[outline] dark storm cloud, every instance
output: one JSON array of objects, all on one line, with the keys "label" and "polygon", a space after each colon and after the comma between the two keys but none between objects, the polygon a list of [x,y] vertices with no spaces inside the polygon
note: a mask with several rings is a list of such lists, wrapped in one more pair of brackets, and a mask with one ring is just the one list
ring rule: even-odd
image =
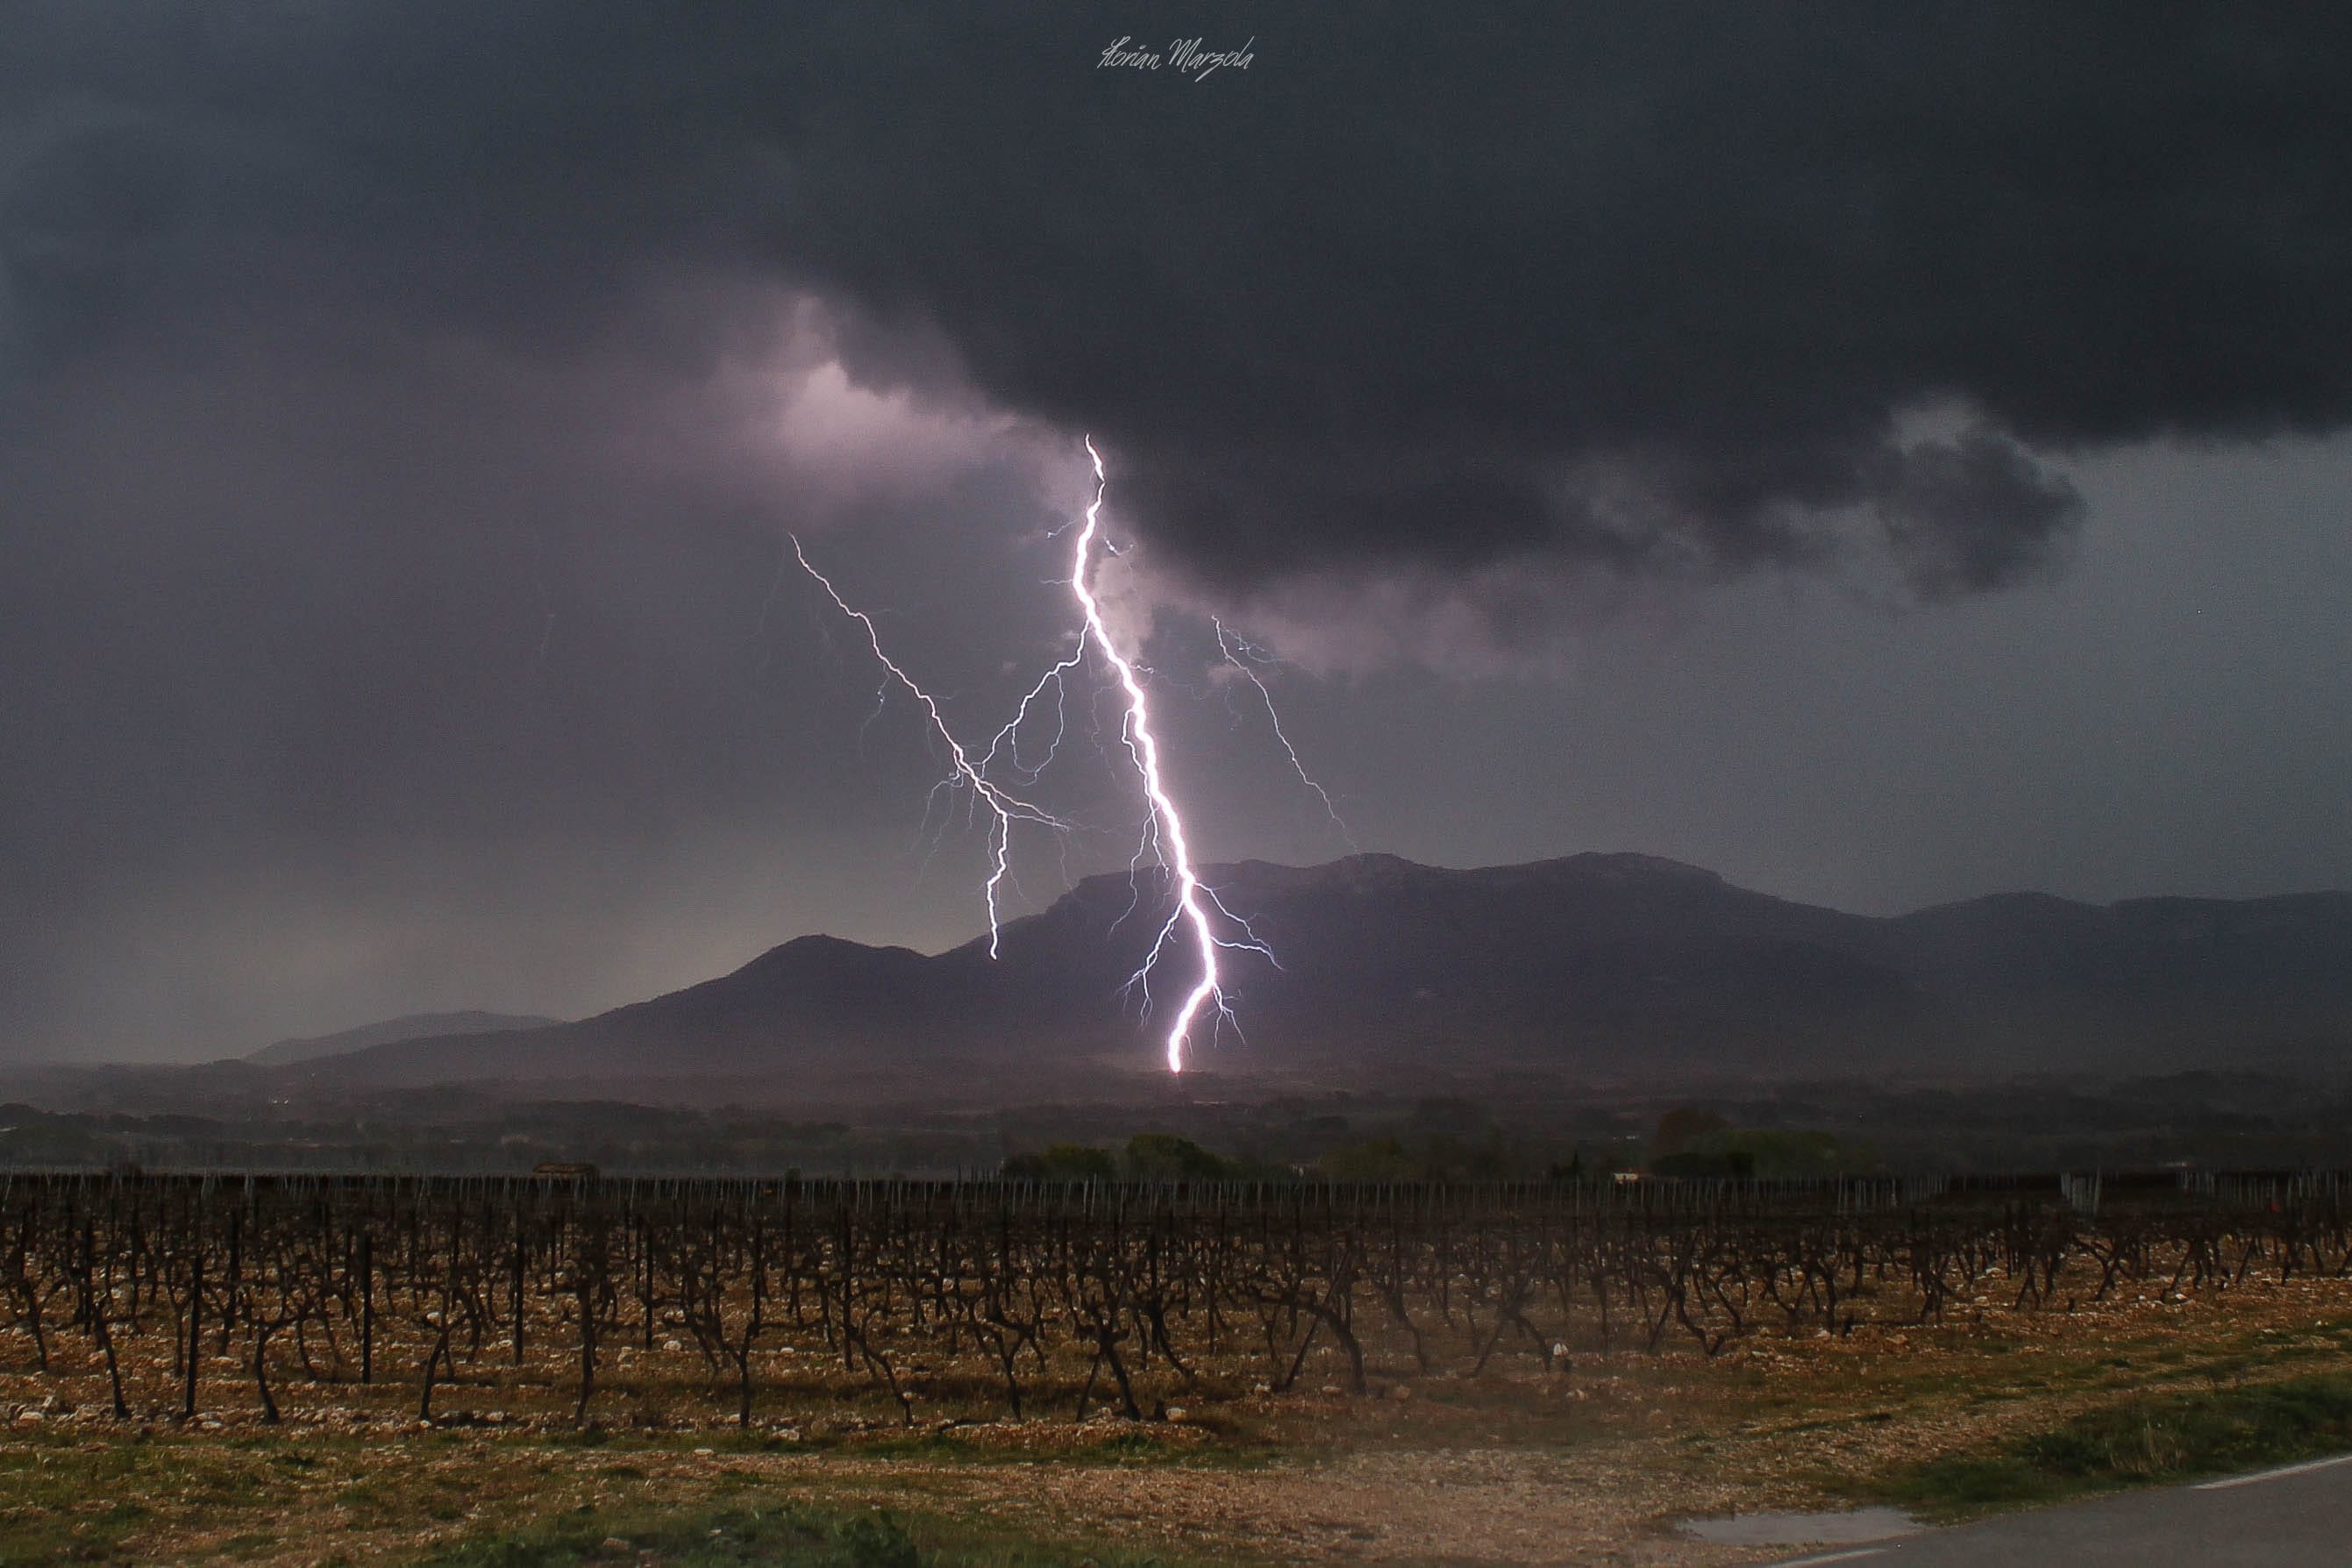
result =
[{"label": "dark storm cloud", "polygon": [[[1735,7],[1489,12],[1225,13],[1217,26],[1260,37],[1254,69],[1203,84],[1075,79],[1048,37],[961,41],[919,68],[924,114],[900,114],[888,93],[837,105],[802,143],[799,249],[861,299],[935,316],[997,396],[1108,434],[1124,455],[1128,510],[1196,571],[1229,584],[1375,558],[1445,567],[1545,552],[1651,569],[1727,568],[1822,555],[1824,514],[1874,515],[1913,585],[1929,596],[2000,585],[2030,570],[2076,517],[2064,488],[2017,448],[2334,426],[2352,408],[2352,323],[2338,280],[2352,259],[2352,129],[2334,67],[2352,37],[2342,24],[2213,8],[2091,14],[2042,7]],[[1978,425],[1958,445],[1910,449],[1895,416],[1929,405],[1955,405]]]},{"label": "dark storm cloud", "polygon": [[[1833,517],[1863,517],[1926,597],[1998,587],[2032,571],[2077,517],[2065,486],[2019,448],[2332,428],[2351,414],[2352,115],[2339,84],[2352,23],[2325,9],[2169,5],[2101,12],[2038,6],[1297,7],[737,8],[711,13],[584,6],[248,6],[40,7],[18,15],[3,80],[16,107],[5,281],[26,353],[89,339],[110,315],[179,307],[286,267],[315,266],[377,309],[554,353],[622,319],[690,369],[746,327],[725,297],[641,309],[656,284],[733,268],[816,285],[878,326],[867,374],[928,375],[904,340],[942,342],[1002,405],[1100,435],[1118,451],[1125,508],[1171,560],[1228,588],[1337,564],[1452,568],[1534,553],[1651,570],[1730,569],[1834,554]],[[1097,68],[1114,37],[1255,43],[1252,66],[1209,78]],[[1975,426],[1957,445],[1909,447],[1895,420],[1919,405],[1958,406]]]},{"label": "dark storm cloud", "polygon": [[2084,508],[2072,485],[2046,474],[2013,444],[1976,430],[1953,442],[1924,441],[1912,446],[1872,489],[1876,510],[1904,574],[1920,596],[1934,599],[2002,587],[2041,569]]}]

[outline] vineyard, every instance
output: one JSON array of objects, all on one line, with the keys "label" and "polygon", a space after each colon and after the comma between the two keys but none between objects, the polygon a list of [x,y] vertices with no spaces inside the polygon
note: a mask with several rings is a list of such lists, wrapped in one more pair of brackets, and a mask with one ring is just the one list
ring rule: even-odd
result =
[{"label": "vineyard", "polygon": [[18,1406],[144,1420],[389,1419],[588,1425],[625,1418],[784,1426],[870,1411],[894,1424],[1112,1412],[1135,1419],[1308,1384],[1362,1394],[1381,1377],[1501,1372],[1566,1373],[1587,1353],[1721,1351],[1759,1335],[1845,1336],[1860,1325],[1955,1323],[1981,1307],[2062,1314],[2128,1292],[2162,1300],[2226,1292],[2250,1280],[2352,1276],[2352,1193],[2335,1176],[2205,1178],[2098,1193],[2082,1183],[1718,1182],[1490,1184],[1064,1184],[170,1175],[122,1173],[0,1177],[0,1385]]}]

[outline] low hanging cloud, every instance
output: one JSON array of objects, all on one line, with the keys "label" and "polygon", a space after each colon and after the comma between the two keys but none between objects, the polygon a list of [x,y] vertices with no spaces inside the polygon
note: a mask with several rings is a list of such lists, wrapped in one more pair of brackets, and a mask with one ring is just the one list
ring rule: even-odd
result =
[{"label": "low hanging cloud", "polygon": [[1904,452],[1872,490],[1874,508],[1905,579],[1921,598],[1936,600],[2005,587],[2045,569],[2083,511],[2082,500],[2068,482],[2047,473],[2012,442],[1978,429],[1953,442],[1926,441]]}]

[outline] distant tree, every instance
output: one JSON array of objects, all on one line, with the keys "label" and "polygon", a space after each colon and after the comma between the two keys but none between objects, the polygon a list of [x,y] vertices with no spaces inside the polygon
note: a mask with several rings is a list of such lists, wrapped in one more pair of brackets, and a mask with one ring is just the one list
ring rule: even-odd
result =
[{"label": "distant tree", "polygon": [[1834,1135],[1822,1130],[1741,1130],[1724,1136],[1723,1148],[1727,1154],[1748,1156],[1757,1174],[1768,1176],[1819,1176],[1875,1170],[1879,1162],[1867,1150],[1840,1143]]},{"label": "distant tree", "polygon": [[1483,1137],[1473,1139],[1440,1134],[1426,1139],[1421,1157],[1421,1174],[1427,1179],[1486,1181],[1502,1179],[1523,1173],[1519,1158],[1497,1129],[1489,1128]]},{"label": "distant tree", "polygon": [[1155,1181],[1221,1178],[1227,1173],[1227,1163],[1193,1142],[1173,1134],[1149,1132],[1136,1135],[1129,1142],[1125,1158],[1126,1172],[1132,1179]]},{"label": "distant tree", "polygon": [[1423,1163],[1395,1137],[1385,1137],[1349,1143],[1328,1152],[1318,1163],[1322,1173],[1342,1181],[1396,1181],[1419,1179]]},{"label": "distant tree", "polygon": [[1687,1149],[1653,1159],[1651,1173],[1664,1176],[1747,1179],[1757,1174],[1757,1162],[1753,1153],[1745,1150],[1706,1151]]},{"label": "distant tree", "polygon": [[1117,1163],[1108,1149],[1061,1142],[1039,1152],[1016,1153],[1004,1161],[1002,1173],[1007,1178],[1053,1181],[1112,1180],[1118,1175]]},{"label": "distant tree", "polygon": [[1419,1100],[1406,1121],[1409,1129],[1424,1133],[1462,1137],[1475,1135],[1487,1128],[1490,1119],[1486,1109],[1475,1101],[1461,1097],[1431,1097]]},{"label": "distant tree", "polygon": [[1879,1162],[1866,1150],[1841,1144],[1832,1133],[1815,1130],[1722,1128],[1693,1135],[1674,1152],[1654,1154],[1649,1169],[1658,1175],[1730,1177],[1815,1177],[1877,1170]]},{"label": "distant tree", "polygon": [[1662,1116],[1653,1138],[1651,1152],[1654,1161],[1684,1153],[1699,1141],[1710,1135],[1728,1131],[1733,1124],[1717,1113],[1692,1107],[1681,1107],[1667,1111]]}]

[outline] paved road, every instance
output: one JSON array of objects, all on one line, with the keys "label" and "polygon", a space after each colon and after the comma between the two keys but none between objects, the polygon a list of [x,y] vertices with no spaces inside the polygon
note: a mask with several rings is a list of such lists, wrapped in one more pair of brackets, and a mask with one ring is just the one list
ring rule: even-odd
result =
[{"label": "paved road", "polygon": [[2157,1491],[2142,1491],[2001,1518],[1874,1544],[1821,1549],[1782,1561],[1783,1568],[1804,1564],[1852,1564],[1853,1568],[2040,1568],[2043,1566],[2161,1568],[2343,1568],[2352,1562],[2352,1454],[2302,1465]]}]

